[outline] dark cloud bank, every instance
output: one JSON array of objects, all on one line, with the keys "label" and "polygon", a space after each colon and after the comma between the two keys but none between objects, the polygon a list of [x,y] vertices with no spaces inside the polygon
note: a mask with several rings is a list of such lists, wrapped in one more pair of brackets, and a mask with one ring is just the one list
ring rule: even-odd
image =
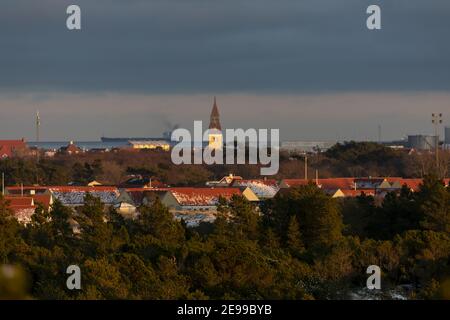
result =
[{"label": "dark cloud bank", "polygon": [[[135,92],[148,94],[249,92],[254,93],[284,93],[358,91],[448,91],[450,87],[450,0],[394,0],[390,1],[362,0],[171,0],[108,0],[3,0],[0,9],[0,92],[52,91],[81,92],[112,91],[117,92]],[[65,28],[65,9],[70,4],[79,4],[82,9],[82,31],[72,32]],[[379,4],[382,8],[382,31],[370,32],[365,27],[366,9],[369,4]]]}]

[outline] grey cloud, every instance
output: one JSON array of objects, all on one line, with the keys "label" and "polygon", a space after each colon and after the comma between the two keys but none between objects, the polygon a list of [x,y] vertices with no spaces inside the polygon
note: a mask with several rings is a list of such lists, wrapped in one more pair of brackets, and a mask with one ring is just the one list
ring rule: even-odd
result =
[{"label": "grey cloud", "polygon": [[[405,91],[450,90],[450,44],[447,39],[450,29],[450,3],[446,0],[399,0],[393,1],[337,0],[182,0],[121,1],[117,0],[61,0],[3,0],[0,12],[0,91],[52,91],[83,92],[102,91],[156,93],[199,93],[218,92],[288,93],[339,91]],[[65,29],[65,8],[72,3],[80,4],[83,12],[83,31],[71,33]],[[372,3],[378,3],[382,6],[383,31],[369,32],[365,27],[365,9]]]}]

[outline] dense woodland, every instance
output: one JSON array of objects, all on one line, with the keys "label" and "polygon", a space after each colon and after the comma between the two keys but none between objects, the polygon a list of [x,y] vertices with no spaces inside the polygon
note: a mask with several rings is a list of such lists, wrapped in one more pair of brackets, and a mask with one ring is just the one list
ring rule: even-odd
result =
[{"label": "dense woodland", "polygon": [[[398,194],[388,194],[380,206],[370,197],[362,196],[350,199],[332,199],[313,184],[281,192],[273,199],[265,203],[260,212],[249,202],[237,196],[229,202],[221,200],[218,219],[212,224],[203,224],[191,230],[175,219],[157,199],[151,206],[142,208],[139,220],[125,220],[113,210],[104,208],[99,199],[88,195],[78,214],[56,202],[50,213],[39,206],[30,225],[22,226],[13,219],[5,201],[0,196],[0,264],[13,266],[17,277],[10,279],[0,276],[0,298],[71,299],[349,299],[354,292],[366,287],[366,267],[375,264],[382,269],[382,297],[387,298],[390,289],[406,288],[404,295],[412,299],[450,299],[450,190],[434,175],[428,174],[419,192],[413,193],[405,188]],[[77,159],[41,160],[38,164],[22,159],[3,160],[0,165],[7,173],[9,181],[31,183],[37,168],[41,179],[47,183],[58,184],[75,179],[90,179],[102,175],[110,164],[130,172],[146,170],[156,175],[166,173],[170,180],[170,167],[133,158],[123,163],[99,160],[91,162],[86,158],[84,163]],[[82,291],[66,289],[66,268],[73,264],[79,265],[82,272]],[[331,149],[322,161],[357,164],[358,156],[346,155],[348,150]],[[201,180],[215,173],[193,168],[191,173],[180,172],[180,181]],[[390,159],[388,154],[385,163],[373,161],[372,168],[396,168],[395,162],[409,161],[400,156]],[[72,218],[80,224],[81,234],[74,234],[69,223]],[[406,168],[397,168],[394,176]]]}]

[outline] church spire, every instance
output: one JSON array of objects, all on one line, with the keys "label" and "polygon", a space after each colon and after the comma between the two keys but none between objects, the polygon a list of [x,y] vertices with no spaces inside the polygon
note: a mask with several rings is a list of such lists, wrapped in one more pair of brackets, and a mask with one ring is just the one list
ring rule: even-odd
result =
[{"label": "church spire", "polygon": [[209,129],[214,129],[221,130],[220,119],[218,108],[216,100],[216,97],[214,97],[214,102],[210,118],[210,122]]}]

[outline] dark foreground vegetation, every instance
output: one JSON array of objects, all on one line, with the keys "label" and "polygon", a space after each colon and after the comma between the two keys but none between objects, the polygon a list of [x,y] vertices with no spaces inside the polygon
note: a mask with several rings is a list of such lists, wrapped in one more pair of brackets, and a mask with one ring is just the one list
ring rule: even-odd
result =
[{"label": "dark foreground vegetation", "polygon": [[[372,197],[363,196],[342,200],[332,199],[314,185],[305,186],[280,193],[262,206],[261,212],[242,198],[236,197],[229,203],[224,202],[219,206],[220,215],[214,224],[203,224],[195,229],[188,229],[157,201],[148,207],[141,208],[141,215],[137,221],[125,220],[113,210],[105,208],[98,199],[88,195],[75,216],[73,210],[55,202],[50,213],[39,206],[31,224],[23,227],[12,218],[6,202],[0,196],[0,269],[0,298],[74,299],[346,299],[366,287],[368,265],[378,265],[382,271],[382,291],[388,299],[387,291],[403,286],[409,289],[401,294],[414,299],[450,299],[450,192],[437,177],[430,175],[425,180],[419,192],[413,193],[405,188],[398,194],[388,194],[380,206]],[[7,185],[31,184],[62,185],[72,182],[83,183],[97,179],[107,184],[117,184],[130,174],[146,175],[173,185],[203,185],[207,179],[219,178],[231,172],[249,178],[257,176],[259,169],[255,166],[173,166],[169,154],[162,152],[145,152],[133,153],[119,152],[102,154],[86,154],[37,159],[8,159],[0,161],[0,172],[5,172]],[[325,153],[308,158],[311,170],[319,169],[321,177],[358,176],[389,176],[420,177],[433,170],[433,155],[411,155],[371,143],[349,143],[336,146]],[[303,177],[303,156],[282,154],[278,178]],[[82,275],[82,290],[68,291],[66,270],[69,265],[79,265]],[[448,171],[448,154],[442,154],[441,177]],[[17,277],[11,280],[6,277],[5,266],[13,266]],[[73,221],[78,222],[81,233],[73,234]]]},{"label": "dark foreground vegetation", "polygon": [[[56,202],[51,213],[39,207],[30,226],[21,226],[12,218],[4,200],[0,197],[0,263],[18,266],[23,278],[9,288],[5,279],[0,279],[0,291],[4,298],[74,299],[343,299],[351,297],[351,293],[366,286],[366,267],[374,264],[381,267],[383,291],[402,285],[410,285],[409,298],[422,299],[450,299],[450,191],[437,179],[430,176],[426,178],[421,190],[414,194],[405,189],[399,195],[388,194],[381,207],[376,207],[372,198],[364,196],[339,202],[326,195],[314,185],[303,186],[280,194],[265,206],[261,216],[249,202],[236,196],[230,203],[222,202],[219,208],[221,214],[214,224],[202,225],[196,229],[188,229],[180,222],[174,220],[172,214],[157,200],[152,206],[141,209],[142,214],[137,221],[125,220],[112,210],[106,210],[97,198],[86,196],[85,204],[74,217],[72,210]],[[69,291],[66,287],[66,267],[74,264],[80,266],[82,274],[82,290]],[[81,234],[74,234],[69,223],[73,219],[79,223]]]}]

